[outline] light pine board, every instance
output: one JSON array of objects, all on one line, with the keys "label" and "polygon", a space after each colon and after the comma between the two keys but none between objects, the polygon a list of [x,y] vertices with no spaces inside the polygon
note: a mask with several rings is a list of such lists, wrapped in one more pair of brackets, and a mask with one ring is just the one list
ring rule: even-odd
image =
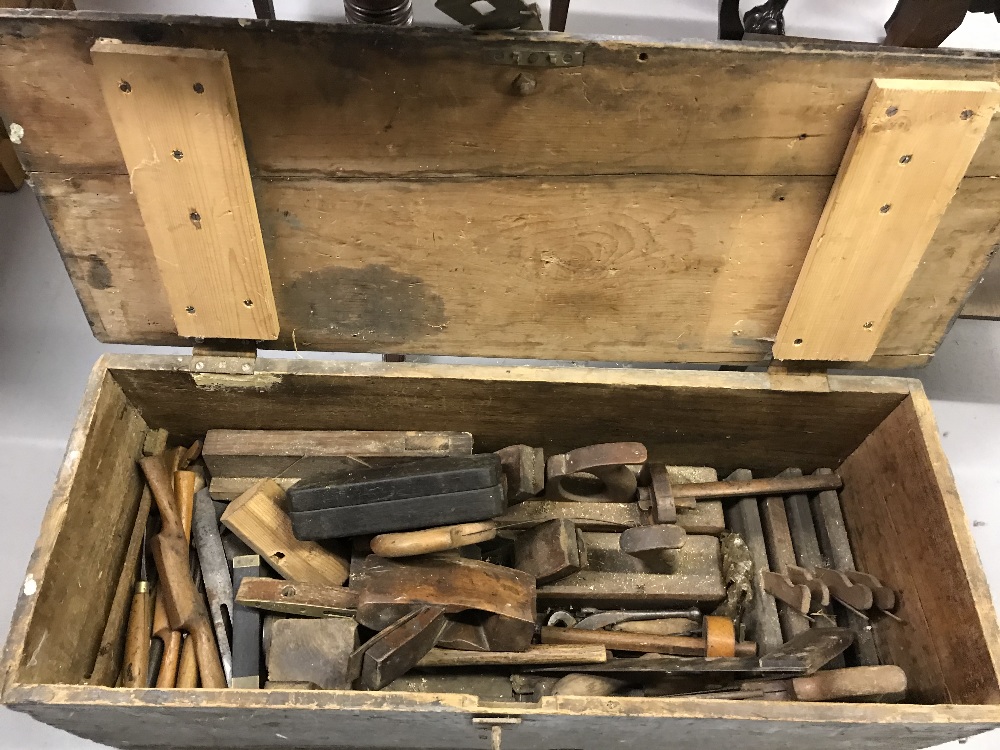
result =
[{"label": "light pine board", "polygon": [[136,198],[178,333],[185,337],[260,339],[277,339],[278,321],[227,56],[223,51],[151,47],[100,40],[91,49],[94,67],[128,170],[131,190]]},{"label": "light pine board", "polygon": [[822,215],[780,327],[774,349],[775,358],[795,360],[867,361],[874,355],[899,300],[922,259],[1000,103],[1000,85],[989,82],[895,80],[883,79],[874,81]]}]

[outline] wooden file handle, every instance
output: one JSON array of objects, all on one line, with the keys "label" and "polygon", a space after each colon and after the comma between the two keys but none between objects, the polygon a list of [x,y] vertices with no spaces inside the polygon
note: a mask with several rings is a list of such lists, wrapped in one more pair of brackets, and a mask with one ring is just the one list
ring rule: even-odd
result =
[{"label": "wooden file handle", "polygon": [[198,672],[201,680],[201,686],[205,688],[227,688],[227,681],[222,667],[220,655],[216,641],[213,627],[206,613],[205,616],[199,619],[190,627],[188,640],[193,640],[197,659]]},{"label": "wooden file handle", "polygon": [[122,687],[146,687],[148,670],[150,635],[149,631],[150,621],[150,594],[147,581],[139,581],[136,585],[127,626],[124,659],[122,670]]},{"label": "wooden file handle", "polygon": [[190,635],[183,640],[183,644],[180,648],[180,653],[179,664],[177,672],[176,687],[189,689],[198,687],[198,679],[199,675],[196,652],[193,639]]},{"label": "wooden file handle", "polygon": [[182,633],[178,631],[168,629],[162,638],[164,645],[164,649],[156,684],[156,688],[172,688],[176,686],[182,642]]},{"label": "wooden file handle", "polygon": [[791,679],[791,686],[795,699],[801,701],[826,701],[877,697],[881,700],[899,700],[904,697],[907,687],[906,673],[896,665],[845,668],[818,672],[811,676]]}]

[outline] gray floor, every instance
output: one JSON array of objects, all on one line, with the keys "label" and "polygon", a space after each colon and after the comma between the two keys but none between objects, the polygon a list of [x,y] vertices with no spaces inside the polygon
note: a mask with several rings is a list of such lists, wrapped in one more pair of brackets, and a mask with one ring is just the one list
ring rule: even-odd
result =
[{"label": "gray floor", "polygon": [[[0,568],[0,639],[4,633],[77,410],[88,370],[102,352],[123,347],[100,346],[92,337],[30,189],[11,195],[0,194],[0,475],[8,479],[6,513],[0,528],[0,548],[6,552],[6,564]],[[943,440],[994,593],[1000,586],[1000,550],[996,546],[1000,524],[1000,470],[1000,323],[962,321],[951,331],[933,364],[917,374],[933,400]],[[714,3],[700,2],[621,0],[611,5],[604,0],[574,0],[568,30],[577,32],[640,33],[664,38],[709,37],[714,33]],[[893,1],[824,0],[792,7],[789,13],[789,34],[875,41]],[[0,749],[99,747],[0,709]],[[80,8],[158,12],[198,12],[205,4],[193,0],[141,3],[119,0],[97,1],[77,0]],[[949,41],[955,46],[997,48],[1000,33],[990,17],[978,15]],[[279,17],[336,19],[339,1],[277,0]],[[213,11],[225,15],[251,15],[250,1],[231,0],[213,4]],[[964,747],[979,750],[1000,746],[1000,732],[971,739]],[[431,18],[430,2],[417,1],[421,14]]]}]

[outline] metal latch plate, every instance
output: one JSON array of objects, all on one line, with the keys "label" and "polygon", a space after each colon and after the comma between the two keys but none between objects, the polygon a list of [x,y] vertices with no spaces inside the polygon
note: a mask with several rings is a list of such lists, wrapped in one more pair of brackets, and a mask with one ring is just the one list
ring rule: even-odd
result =
[{"label": "metal latch plate", "polygon": [[584,63],[584,52],[580,50],[573,50],[561,49],[555,50],[510,48],[512,49],[494,49],[485,51],[486,63],[527,67],[581,67]]},{"label": "metal latch plate", "polygon": [[257,352],[256,348],[223,349],[210,346],[194,346],[189,368],[192,373],[205,373],[243,375],[249,375],[254,374],[256,368]]}]

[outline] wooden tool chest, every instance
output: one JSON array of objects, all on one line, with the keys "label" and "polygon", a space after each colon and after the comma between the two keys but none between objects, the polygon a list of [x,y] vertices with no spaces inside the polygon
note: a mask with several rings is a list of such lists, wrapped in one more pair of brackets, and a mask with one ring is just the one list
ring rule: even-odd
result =
[{"label": "wooden tool chest", "polygon": [[[604,748],[613,743],[704,748],[802,743],[823,750],[860,744],[916,749],[1000,727],[1000,631],[984,576],[921,383],[888,376],[826,374],[829,367],[904,367],[929,361],[997,243],[1000,160],[996,56],[783,43],[657,44],[545,35],[373,29],[276,22],[0,11],[0,119],[18,127],[17,147],[97,338],[107,342],[176,345],[215,340],[192,355],[108,355],[95,366],[14,615],[2,665],[2,702],[59,728],[118,747]],[[183,442],[217,429],[435,430],[471,432],[477,453],[523,442],[554,454],[597,442],[641,441],[654,461],[771,476],[787,468],[832,468],[845,479],[841,500],[858,567],[892,584],[901,598],[897,616],[872,622],[878,648],[910,677],[907,704],[716,701],[701,698],[545,697],[536,703],[498,703],[465,694],[339,691],[126,689],[94,684],[92,671],[144,488],[136,462],[155,429]],[[780,349],[782,361],[764,373],[353,362],[258,358],[226,338],[279,349],[644,362],[768,364]]]}]

